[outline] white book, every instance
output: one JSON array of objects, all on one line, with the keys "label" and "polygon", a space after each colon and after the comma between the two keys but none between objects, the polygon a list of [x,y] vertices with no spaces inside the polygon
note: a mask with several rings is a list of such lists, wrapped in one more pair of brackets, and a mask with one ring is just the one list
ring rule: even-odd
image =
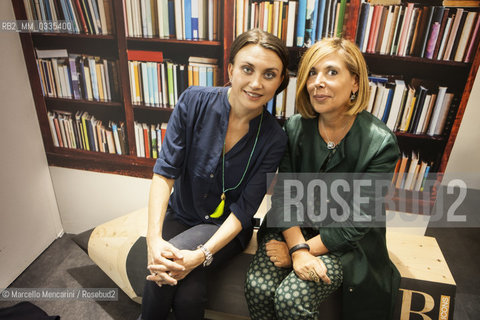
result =
[{"label": "white book", "polygon": [[391,105],[390,110],[389,116],[386,124],[389,129],[393,131],[395,130],[395,126],[402,107],[401,102],[402,104],[402,99],[406,90],[406,86],[404,81],[402,80],[395,80],[395,87]]},{"label": "white book", "polygon": [[398,29],[402,27],[400,20],[401,20],[400,17],[401,16],[404,9],[404,7],[402,6],[398,6],[398,14],[396,18],[395,25],[393,31],[393,35],[391,44],[389,48],[387,48],[390,55],[395,55],[396,53],[394,49],[399,46],[394,46],[395,42],[399,43],[398,42],[397,37],[400,37],[400,33]]},{"label": "white book", "polygon": [[[158,34],[160,38],[164,38],[165,37],[164,32],[164,12],[163,14],[164,6],[164,2],[167,0],[157,0],[157,6],[158,26]],[[167,21],[168,23],[168,18]]]},{"label": "white book", "polygon": [[137,157],[141,157],[141,154],[139,140],[139,125],[137,121],[134,121],[134,127],[135,139],[136,153]]},{"label": "white book", "polygon": [[208,10],[206,6],[207,4],[206,0],[197,0],[199,1],[198,6],[198,27],[199,39],[206,40],[207,38],[207,20],[208,22],[207,14]]},{"label": "white book", "polygon": [[423,162],[423,160],[420,165],[420,169],[419,169],[415,185],[413,189],[415,191],[420,191],[423,180],[427,166],[428,166],[427,162]]},{"label": "white book", "polygon": [[[263,31],[268,32],[269,18],[268,20],[269,13],[269,9],[268,11],[266,7],[263,13],[264,14],[263,21]],[[264,3],[270,5],[272,5],[268,2]]]},{"label": "white book", "polygon": [[380,83],[377,83],[377,90],[375,98],[375,100],[371,113],[378,118],[378,114],[381,107],[381,104],[383,100],[384,94],[384,93],[386,89],[384,85]]},{"label": "white book", "polygon": [[382,54],[386,54],[387,52],[387,48],[388,40],[392,31],[394,27],[393,19],[394,13],[394,6],[389,6],[388,10],[387,19],[385,25],[385,29],[382,40],[380,49],[380,53]]},{"label": "white book", "polygon": [[235,22],[235,27],[236,25],[235,32],[236,36],[238,36],[243,32],[244,26],[243,28],[244,18],[243,20],[244,12],[244,0],[235,0],[236,5]]},{"label": "white book", "polygon": [[255,27],[255,18],[258,13],[256,12],[257,8],[257,3],[252,2],[250,6],[250,29],[254,29]]},{"label": "white book", "polygon": [[162,100],[164,104],[165,107],[168,107],[168,97],[167,78],[165,66],[165,63],[161,63],[161,74],[162,92]]},{"label": "white book", "polygon": [[436,58],[438,60],[442,60],[443,58],[446,46],[447,40],[448,39],[451,28],[453,21],[452,17],[448,17],[443,35],[439,49],[438,54]]},{"label": "white book", "polygon": [[278,118],[283,118],[285,114],[284,109],[284,105],[285,91],[287,90],[283,90],[283,91],[276,95],[275,108],[275,116]]},{"label": "white book", "polygon": [[438,88],[438,92],[436,101],[433,112],[431,118],[429,127],[427,133],[429,135],[434,135],[435,133],[435,127],[440,117],[441,111],[445,96],[447,88],[448,87],[442,87],[442,86]]},{"label": "white book", "polygon": [[57,136],[55,127],[54,122],[55,114],[51,112],[47,112],[47,116],[49,121],[49,125],[52,138],[53,144],[55,147],[59,147],[58,137]]},{"label": "white book", "polygon": [[418,157],[413,151],[412,154],[409,167],[407,173],[403,189],[407,190],[411,190],[413,185],[414,181],[415,172],[418,161]]},{"label": "white book", "polygon": [[454,58],[454,61],[461,62],[463,61],[463,57],[465,53],[466,47],[472,31],[477,12],[472,11],[468,12],[468,13],[466,18],[458,45]]},{"label": "white book", "polygon": [[39,59],[54,58],[68,58],[68,53],[66,49],[53,49],[43,50],[35,49],[36,55],[36,57]]},{"label": "white book", "polygon": [[285,113],[285,118],[289,118],[291,116],[295,113],[296,90],[297,81],[297,77],[293,76],[291,76],[287,88],[286,96]]},{"label": "white book", "polygon": [[441,135],[443,131],[446,121],[448,114],[454,95],[453,93],[446,93],[445,96],[437,123],[434,130],[434,135]]},{"label": "white book", "polygon": [[383,97],[376,115],[381,121],[383,117],[386,107],[388,100],[388,98],[393,88],[389,88],[385,87],[383,94]]},{"label": "white book", "polygon": [[108,63],[106,59],[104,59],[103,62],[103,68],[105,79],[105,84],[104,88],[105,88],[107,102],[112,100],[111,94],[110,81],[108,70]]},{"label": "white book", "polygon": [[410,19],[408,22],[408,28],[406,34],[405,42],[401,52],[398,53],[398,55],[402,56],[406,56],[407,52],[408,44],[408,42],[412,33],[414,32],[416,19],[412,18],[418,15],[417,13],[419,9],[418,8],[414,8],[411,14]]},{"label": "white book", "polygon": [[185,39],[184,35],[183,24],[183,5],[182,7],[183,0],[175,0],[174,4],[175,14],[175,26],[176,36],[177,40],[183,40]]},{"label": "white book", "polygon": [[102,33],[103,35],[107,35],[109,33],[107,28],[106,15],[104,5],[104,0],[98,0],[97,2],[98,6],[98,10],[99,12],[101,25]]},{"label": "white book", "polygon": [[372,113],[374,103],[377,89],[377,84],[374,82],[370,81],[369,84],[369,99],[366,110],[367,112]]},{"label": "white book", "polygon": [[66,94],[66,98],[70,98],[70,100],[73,96],[72,93],[70,80],[68,68],[66,65],[64,65],[60,68],[62,69],[65,81],[65,89],[66,89],[64,93]]},{"label": "white book", "polygon": [[208,9],[207,16],[208,17],[207,28],[208,40],[211,41],[215,40],[214,37],[214,0],[207,0],[208,2],[208,6],[207,11]]},{"label": "white book", "polygon": [[130,37],[134,36],[133,25],[133,21],[132,16],[133,12],[132,3],[133,0],[125,0],[125,5],[126,15],[127,21],[126,19],[127,29],[126,27],[127,36]]},{"label": "white book", "polygon": [[282,19],[279,16],[279,6],[282,4],[278,1],[274,1],[273,4],[273,16],[272,14],[273,22],[273,28],[272,32],[276,37],[278,34],[278,22],[279,18]]},{"label": "white book", "polygon": [[372,22],[374,7],[372,6],[370,6],[370,11],[369,9],[366,25],[365,34],[363,44],[361,50],[361,51],[365,53],[366,52],[369,38],[370,30]]},{"label": "white book", "polygon": [[135,33],[135,37],[142,37],[143,35],[142,13],[141,8],[141,1],[143,0],[134,0],[134,15]]},{"label": "white book", "polygon": [[59,74],[58,67],[59,69],[58,63],[56,58],[52,58],[51,60],[53,72],[55,84],[56,91],[58,96],[61,96],[61,88]]},{"label": "white book", "polygon": [[443,60],[449,60],[453,46],[458,30],[460,26],[460,22],[464,13],[464,9],[462,8],[457,8],[457,10],[452,25],[448,40],[446,46],[445,52],[443,58]]},{"label": "white book", "polygon": [[142,84],[143,90],[144,102],[146,105],[150,105],[152,103],[150,100],[149,85],[148,76],[148,72],[147,63],[143,62],[141,63],[140,63],[142,78]]},{"label": "white book", "polygon": [[427,115],[432,96],[431,94],[427,94],[425,98],[424,104],[421,112],[417,127],[415,131],[415,134],[422,134],[423,124],[424,123]]},{"label": "white book", "polygon": [[294,1],[289,1],[288,6],[288,16],[287,27],[286,42],[286,46],[289,47],[293,47],[294,43],[296,14],[297,14],[297,8],[298,2]]}]

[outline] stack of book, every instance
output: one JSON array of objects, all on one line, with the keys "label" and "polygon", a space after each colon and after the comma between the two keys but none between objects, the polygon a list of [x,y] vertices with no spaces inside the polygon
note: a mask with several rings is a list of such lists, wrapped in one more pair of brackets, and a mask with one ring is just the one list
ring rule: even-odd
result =
[{"label": "stack of book", "polygon": [[447,92],[449,87],[443,86],[439,86],[423,80],[413,79],[410,84],[406,84],[404,80],[400,79],[389,80],[389,78],[370,76],[370,98],[367,110],[380,119],[393,131],[407,132],[414,134],[427,134],[431,136],[442,135],[446,125],[449,112],[453,105],[457,104],[453,93]]},{"label": "stack of book", "polygon": [[122,155],[128,154],[128,149],[126,139],[126,135],[124,122],[117,123],[112,121],[104,122],[95,118],[95,116],[83,111],[78,111],[74,114],[66,111],[50,111],[48,115],[49,124],[54,146],[66,148],[92,151]]},{"label": "stack of book", "polygon": [[173,108],[178,100],[181,93],[186,89],[188,72],[185,65],[173,63],[168,61],[163,62],[163,56],[162,52],[127,50],[131,96],[132,104],[140,105],[140,104],[157,107],[166,107]]},{"label": "stack of book", "polygon": [[432,166],[432,163],[420,160],[418,154],[413,151],[410,157],[409,157],[404,154],[402,156],[398,161],[395,169],[394,176],[392,180],[393,185],[398,189],[401,189],[413,191],[424,191],[425,181],[429,178],[430,170]]},{"label": "stack of book", "polygon": [[116,63],[96,56],[69,54],[66,49],[52,50],[40,50],[36,49],[36,60],[44,96],[64,98],[83,99],[98,101],[110,101],[119,99],[119,89]]},{"label": "stack of book", "polygon": [[188,86],[215,86],[218,82],[218,75],[219,69],[218,64],[218,60],[214,58],[199,57],[191,56],[188,60]]},{"label": "stack of book", "polygon": [[135,132],[135,138],[137,154],[137,157],[152,158],[156,159],[160,153],[163,140],[164,139],[167,127],[167,123],[153,124],[134,122]]},{"label": "stack of book", "polygon": [[235,17],[234,26],[236,35],[253,28],[259,28],[275,35],[284,41],[288,47],[298,46],[299,47],[308,47],[313,43],[325,37],[342,36],[344,27],[344,23],[345,13],[348,5],[346,0],[310,0],[288,1],[279,0],[271,1],[261,1],[235,0]]},{"label": "stack of book", "polygon": [[[72,33],[81,33],[102,35],[113,34],[113,28],[112,5],[111,0],[23,0],[28,21],[38,21],[56,23],[63,21],[68,22],[72,27],[67,29]],[[48,32],[48,23],[46,29]]]},{"label": "stack of book", "polygon": [[178,40],[219,40],[219,32],[220,0],[124,0],[126,19],[127,37],[156,37],[168,39],[175,38]]},{"label": "stack of book", "polygon": [[461,8],[452,8],[441,6],[427,6],[410,3],[403,5],[373,5],[368,2],[362,3],[357,31],[356,42],[362,52],[406,56],[415,56],[438,60],[451,60],[459,62],[471,62],[478,44],[479,36],[480,21],[478,12]]},{"label": "stack of book", "polygon": [[294,74],[290,74],[289,84],[286,89],[279,93],[270,100],[267,104],[267,109],[271,114],[280,119],[287,119],[295,113],[295,98],[296,90],[297,78]]}]

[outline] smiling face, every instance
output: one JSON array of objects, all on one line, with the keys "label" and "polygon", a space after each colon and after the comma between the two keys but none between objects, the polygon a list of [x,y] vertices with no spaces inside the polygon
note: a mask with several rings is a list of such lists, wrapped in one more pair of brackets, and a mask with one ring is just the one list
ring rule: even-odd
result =
[{"label": "smiling face", "polygon": [[336,114],[340,115],[347,111],[351,93],[358,91],[358,82],[356,77],[350,73],[341,57],[336,54],[329,54],[314,65],[309,72],[306,84],[311,104],[316,112],[322,114]]},{"label": "smiling face", "polygon": [[283,78],[282,74],[283,66],[282,61],[274,51],[266,49],[261,46],[253,44],[249,44],[239,50],[234,59],[234,63],[228,65],[228,71],[232,86],[229,99],[233,106],[247,109],[247,111],[255,111],[264,106],[274,95],[281,83]]}]

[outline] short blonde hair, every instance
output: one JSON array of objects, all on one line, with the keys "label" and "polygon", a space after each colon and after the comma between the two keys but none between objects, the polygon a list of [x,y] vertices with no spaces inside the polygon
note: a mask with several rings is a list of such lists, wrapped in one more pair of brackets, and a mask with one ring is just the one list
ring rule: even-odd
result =
[{"label": "short blonde hair", "polygon": [[296,107],[298,112],[305,118],[315,118],[317,114],[312,105],[310,99],[306,86],[310,71],[314,65],[327,56],[331,54],[336,54],[343,58],[346,66],[350,73],[357,78],[358,84],[357,98],[350,102],[347,114],[353,115],[359,113],[367,107],[369,96],[368,72],[365,60],[361,52],[353,42],[342,38],[325,38],[320,41],[312,45],[302,56],[298,70],[297,78],[296,101]]}]

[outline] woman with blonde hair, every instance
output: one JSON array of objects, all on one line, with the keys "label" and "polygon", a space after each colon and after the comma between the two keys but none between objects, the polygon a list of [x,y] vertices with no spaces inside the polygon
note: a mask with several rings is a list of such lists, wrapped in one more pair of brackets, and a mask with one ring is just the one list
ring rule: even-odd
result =
[{"label": "woman with blonde hair", "polygon": [[[400,153],[395,136],[383,123],[365,110],[369,96],[367,66],[361,53],[354,43],[344,39],[328,38],[315,43],[303,55],[298,69],[296,99],[297,114],[287,120],[284,128],[288,137],[287,150],[280,164],[278,180],[272,198],[272,208],[268,213],[258,235],[259,247],[247,274],[245,292],[252,320],[269,319],[321,319],[320,303],[341,287],[342,295],[342,319],[390,319],[399,282],[399,273],[389,258],[386,246],[385,227],[336,221],[332,216],[329,225],[303,224],[299,221],[283,222],[287,208],[282,187],[282,174],[295,173],[323,173],[331,179],[340,178],[347,174],[361,173],[365,174],[382,173],[388,177],[392,175]],[[379,213],[362,207],[359,213],[364,216],[372,216]],[[331,202],[320,195],[314,200],[318,204]],[[381,214],[385,213],[384,206],[380,206]],[[350,208],[354,207],[350,201]]]}]

